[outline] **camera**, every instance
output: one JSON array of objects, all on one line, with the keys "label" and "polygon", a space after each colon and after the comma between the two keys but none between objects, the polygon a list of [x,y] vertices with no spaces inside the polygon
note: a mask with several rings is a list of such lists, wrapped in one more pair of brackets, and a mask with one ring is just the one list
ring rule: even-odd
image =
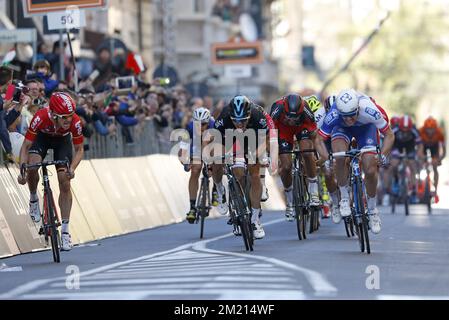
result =
[{"label": "camera", "polygon": [[119,77],[115,79],[115,85],[119,92],[122,93],[128,93],[135,84],[135,79],[133,76],[129,76],[127,77]]},{"label": "camera", "polygon": [[6,96],[6,100],[12,99],[12,102],[16,103],[20,103],[20,99],[23,93],[24,94],[28,94],[29,90],[29,88],[24,85],[21,81],[17,81],[12,83],[12,84],[8,86]]}]

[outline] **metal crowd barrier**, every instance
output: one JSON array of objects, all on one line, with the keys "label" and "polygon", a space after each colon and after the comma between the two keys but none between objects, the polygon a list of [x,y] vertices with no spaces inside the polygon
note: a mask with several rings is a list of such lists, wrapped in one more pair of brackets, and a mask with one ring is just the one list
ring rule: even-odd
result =
[{"label": "metal crowd barrier", "polygon": [[[146,120],[136,126],[124,128],[120,125],[116,123],[117,129],[116,133],[103,136],[95,132],[91,137],[84,140],[87,146],[84,159],[88,160],[92,159],[105,158],[135,157],[155,154],[169,154],[173,144],[170,141],[169,137],[172,129],[168,127],[159,130],[153,120]],[[0,147],[0,166],[4,164],[4,155],[3,148]],[[127,141],[122,131],[123,129],[128,130],[129,137],[131,137],[132,141]],[[52,152],[49,152],[48,159],[52,158]]]},{"label": "metal crowd barrier", "polygon": [[[164,128],[165,134],[156,128],[156,124],[151,120],[147,120],[136,126],[123,128],[117,123],[117,130],[115,134],[111,134],[104,136],[94,133],[86,142],[88,148],[85,152],[85,159],[107,158],[128,157],[134,157],[155,154],[169,154],[172,146],[167,134],[172,129],[168,128]],[[129,130],[128,133],[133,141],[127,141],[122,130]]]}]

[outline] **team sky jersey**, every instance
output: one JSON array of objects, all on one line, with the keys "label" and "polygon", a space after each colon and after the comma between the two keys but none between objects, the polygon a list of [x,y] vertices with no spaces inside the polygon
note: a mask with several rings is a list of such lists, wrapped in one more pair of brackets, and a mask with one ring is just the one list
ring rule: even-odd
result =
[{"label": "team sky jersey", "polygon": [[[274,127],[270,117],[267,121],[267,114],[263,110],[263,108],[257,105],[252,103],[250,107],[250,113],[251,115],[246,129],[262,130],[266,130],[268,135],[270,130],[269,125],[270,123],[270,127]],[[220,115],[215,122],[215,129],[219,130],[224,138],[225,130],[230,129],[236,129],[230,117],[231,113],[231,109],[228,105],[227,107],[225,107]]]},{"label": "team sky jersey", "polygon": [[412,130],[406,131],[402,131],[397,127],[393,128],[393,132],[395,135],[395,139],[394,148],[396,148],[404,145],[405,144],[413,144],[417,145],[417,144],[421,143],[421,138],[419,133],[415,126],[414,128],[413,126]]},{"label": "team sky jersey", "polygon": [[432,146],[440,144],[438,143],[443,143],[445,142],[445,138],[443,132],[440,128],[436,128],[434,135],[430,136],[429,136],[426,131],[424,126],[419,130],[420,136],[422,141],[425,146]]},{"label": "team sky jersey", "polygon": [[65,136],[71,133],[72,137],[73,144],[78,145],[83,144],[84,140],[82,133],[82,125],[79,117],[75,113],[73,116],[71,125],[69,129],[65,130],[61,128],[56,131],[55,125],[50,117],[50,110],[47,108],[43,108],[38,111],[31,120],[30,125],[25,137],[25,138],[33,143],[37,135],[40,132],[52,137],[60,137]]},{"label": "team sky jersey", "polygon": [[[385,133],[389,128],[388,121],[385,116],[386,116],[376,104],[368,96],[364,95],[359,95],[359,107],[360,105],[359,115],[357,120],[353,127],[362,127],[371,124],[375,125],[375,126],[381,133]],[[341,117],[337,109],[336,103],[334,103],[329,112],[325,117],[322,125],[319,131],[319,133],[323,138],[327,139],[331,137],[332,133],[335,128],[345,128],[350,127],[345,124],[342,115]]]}]

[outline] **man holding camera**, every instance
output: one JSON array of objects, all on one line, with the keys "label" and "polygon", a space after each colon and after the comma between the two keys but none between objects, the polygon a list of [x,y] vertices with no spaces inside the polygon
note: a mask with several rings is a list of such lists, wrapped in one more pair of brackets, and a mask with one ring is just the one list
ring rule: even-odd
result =
[{"label": "man holding camera", "polygon": [[[72,197],[70,185],[70,180],[74,178],[74,174],[75,170],[83,158],[84,152],[83,146],[84,138],[82,132],[82,127],[80,119],[75,113],[76,105],[73,99],[68,93],[56,92],[50,97],[49,108],[43,108],[36,113],[32,120],[20,152],[20,161],[21,167],[25,164],[32,165],[41,162],[46,156],[48,149],[54,149],[54,160],[69,160],[70,165],[68,169],[64,167],[57,167],[60,193],[59,200],[60,211],[62,218],[62,250],[67,251],[71,250],[72,246],[71,238],[69,232],[69,221],[72,204]],[[19,175],[18,180],[19,184],[24,185],[27,183],[30,191],[30,215],[34,222],[39,222],[41,218],[40,210],[37,193],[37,188],[39,180],[39,176],[37,168],[33,170],[29,169],[26,176]],[[72,146],[74,144],[75,154],[73,154]]]},{"label": "man holding camera", "polygon": [[22,108],[30,102],[30,98],[23,93],[25,87],[20,83],[13,84],[13,72],[8,68],[4,67],[0,67],[0,139],[6,152],[8,161],[13,162],[12,148],[9,136],[8,127],[15,122],[20,115]]}]

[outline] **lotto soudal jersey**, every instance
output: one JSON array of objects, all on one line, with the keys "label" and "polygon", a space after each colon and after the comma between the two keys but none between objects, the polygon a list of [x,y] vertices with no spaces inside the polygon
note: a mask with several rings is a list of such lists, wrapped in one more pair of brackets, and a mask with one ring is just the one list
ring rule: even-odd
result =
[{"label": "lotto soudal jersey", "polygon": [[40,132],[52,137],[60,137],[65,136],[71,133],[73,142],[76,145],[82,144],[84,142],[84,138],[82,134],[82,125],[79,117],[75,113],[73,116],[71,125],[69,129],[67,130],[60,128],[57,131],[53,121],[51,120],[50,111],[48,108],[43,108],[38,111],[31,120],[30,125],[25,137],[28,140],[33,142],[39,132]]},{"label": "lotto soudal jersey", "polygon": [[[370,124],[374,124],[381,133],[385,133],[389,128],[388,120],[386,120],[384,113],[380,110],[376,104],[368,96],[364,95],[359,95],[359,104],[360,108],[358,118],[356,122],[353,126],[361,127]],[[322,125],[318,133],[325,138],[331,137],[332,132],[335,128],[346,127],[350,127],[344,123],[343,117],[339,113],[337,109],[336,103],[335,102],[325,117]]]}]

